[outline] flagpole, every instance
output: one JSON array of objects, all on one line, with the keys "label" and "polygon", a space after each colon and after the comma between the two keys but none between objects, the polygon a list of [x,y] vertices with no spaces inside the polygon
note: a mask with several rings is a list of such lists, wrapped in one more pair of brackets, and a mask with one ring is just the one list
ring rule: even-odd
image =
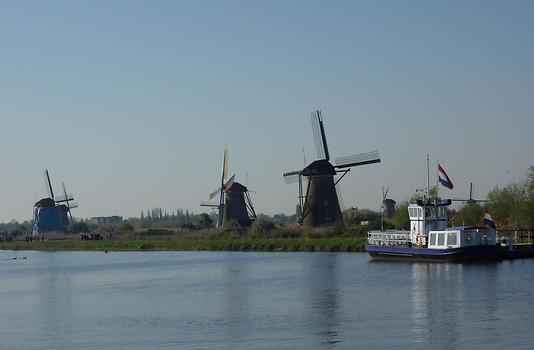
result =
[{"label": "flagpole", "polygon": [[437,175],[436,180],[436,197],[435,195],[436,203],[437,203],[439,188],[439,160],[437,160],[436,175]]},{"label": "flagpole", "polygon": [[436,182],[436,188],[435,207],[435,214],[434,212],[435,220],[435,230],[438,230],[438,202],[439,184],[439,160],[437,160],[436,175],[437,175]]},{"label": "flagpole", "polygon": [[427,200],[430,200],[430,161],[427,153],[426,158],[426,196]]}]

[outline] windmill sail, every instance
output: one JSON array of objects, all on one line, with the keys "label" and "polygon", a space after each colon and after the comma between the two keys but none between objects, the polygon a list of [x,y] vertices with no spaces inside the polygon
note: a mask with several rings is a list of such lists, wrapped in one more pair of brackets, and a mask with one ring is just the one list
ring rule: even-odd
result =
[{"label": "windmill sail", "polygon": [[68,194],[57,196],[55,198],[55,202],[58,203],[70,201],[74,200],[72,192]]},{"label": "windmill sail", "polygon": [[229,158],[228,151],[227,149],[224,150],[223,163],[222,181],[223,183],[228,174],[228,162]]},{"label": "windmill sail", "polygon": [[49,197],[50,198],[54,200],[54,195],[52,187],[48,170],[45,170],[44,177],[45,175],[45,186],[47,190]]},{"label": "windmill sail", "polygon": [[323,123],[322,118],[321,111],[317,110],[317,111],[312,112],[311,117],[312,126],[314,138],[317,154],[319,160],[330,160],[329,153]]},{"label": "windmill sail", "polygon": [[212,193],[211,192],[209,197],[210,199],[210,200],[216,197],[221,191],[221,187],[218,188],[214,191]]},{"label": "windmill sail", "polygon": [[378,151],[370,151],[372,152],[360,153],[362,154],[340,157],[335,159],[336,168],[345,168],[355,166],[365,165],[370,164],[377,163],[381,162],[380,157]]},{"label": "windmill sail", "polygon": [[298,183],[299,181],[300,174],[297,173],[297,174],[288,175],[283,177],[286,184],[291,184]]},{"label": "windmill sail", "polygon": [[228,190],[233,184],[235,180],[235,175],[236,177],[235,173],[224,185],[224,190]]}]

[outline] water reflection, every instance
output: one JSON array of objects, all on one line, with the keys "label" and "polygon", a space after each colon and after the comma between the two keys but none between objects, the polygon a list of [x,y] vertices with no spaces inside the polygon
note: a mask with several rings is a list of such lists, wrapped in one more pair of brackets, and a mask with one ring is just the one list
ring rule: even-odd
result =
[{"label": "water reflection", "polygon": [[[462,308],[465,314],[462,318],[466,319],[472,332],[485,335],[479,339],[482,344],[499,342],[502,336],[508,336],[508,334],[500,334],[497,324],[499,311],[499,303],[495,301],[500,297],[499,295],[499,270],[500,264],[484,264],[468,265],[464,266],[464,278],[462,282],[462,300],[464,304]],[[468,311],[475,307],[477,312],[473,314]]]},{"label": "water reflection", "polygon": [[42,263],[47,267],[36,277],[39,284],[41,293],[38,294],[40,319],[43,323],[43,335],[51,345],[60,342],[68,331],[61,321],[69,318],[71,307],[71,292],[69,289],[72,282],[70,278],[57,273],[64,268],[61,261],[58,261],[56,253],[48,253],[43,255],[43,259]]},{"label": "water reflection", "polygon": [[250,316],[250,274],[248,264],[243,259],[241,254],[236,253],[225,255],[225,263],[223,283],[224,297],[224,326],[225,338],[230,340],[231,345],[236,345],[246,341],[249,336],[254,333],[251,329],[253,323]]},{"label": "water reflection", "polygon": [[332,345],[341,342],[339,331],[340,327],[339,312],[340,304],[339,299],[338,274],[338,264],[339,254],[314,254],[311,258],[310,263],[306,265],[306,269],[303,273],[311,280],[305,285],[308,285],[307,292],[309,294],[310,314],[308,317],[310,330],[312,330],[315,336],[319,336],[321,344],[328,345]]},{"label": "water reflection", "polygon": [[459,332],[458,325],[458,305],[461,299],[459,288],[462,279],[463,265],[456,264],[413,263],[412,268],[412,294],[413,316],[415,342],[430,344],[435,348],[446,349],[453,349],[457,348]]}]

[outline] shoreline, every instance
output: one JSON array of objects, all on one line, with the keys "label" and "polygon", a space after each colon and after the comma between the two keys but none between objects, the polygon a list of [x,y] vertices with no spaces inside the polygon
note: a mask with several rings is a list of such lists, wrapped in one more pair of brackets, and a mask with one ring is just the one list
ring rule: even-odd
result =
[{"label": "shoreline", "polygon": [[36,242],[17,241],[0,243],[0,250],[23,251],[107,251],[111,252],[130,251],[243,251],[266,252],[365,252],[365,239],[352,237],[348,238],[333,237],[331,238],[275,238],[271,239],[265,238],[254,239],[250,238],[226,239],[199,239],[179,240],[175,239],[161,240],[111,240],[93,241],[71,240],[56,240]]}]

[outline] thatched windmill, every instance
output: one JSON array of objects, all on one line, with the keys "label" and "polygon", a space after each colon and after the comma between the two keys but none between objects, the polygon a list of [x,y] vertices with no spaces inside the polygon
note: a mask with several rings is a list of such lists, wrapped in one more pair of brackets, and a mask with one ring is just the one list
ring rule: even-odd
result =
[{"label": "thatched windmill", "polygon": [[[298,220],[300,224],[308,227],[330,225],[343,218],[342,217],[336,186],[352,167],[376,163],[380,162],[379,152],[376,151],[349,156],[336,158],[334,166],[330,162],[330,156],[325,133],[321,112],[318,110],[311,114],[311,119],[318,159],[313,162],[301,170],[289,172],[283,174],[286,183],[293,183],[298,182],[299,186],[299,202],[302,212]],[[303,193],[303,178],[307,179],[307,187],[305,196]],[[342,175],[334,181],[334,177],[339,174]]]},{"label": "thatched windmill", "polygon": [[210,195],[210,201],[219,194],[219,204],[207,202],[201,203],[201,206],[211,207],[218,210],[218,218],[217,227],[222,227],[230,220],[236,220],[242,226],[250,226],[253,221],[256,217],[256,215],[247,187],[235,181],[235,174],[226,180],[228,173],[228,151],[226,148],[224,152],[221,179],[221,185],[214,191]]},{"label": "thatched windmill", "polygon": [[54,194],[48,170],[45,170],[45,186],[49,196],[38,201],[34,205],[34,220],[33,233],[38,234],[48,232],[59,232],[64,231],[65,227],[69,225],[72,221],[71,209],[77,208],[79,204],[71,203],[74,199],[72,194],[68,194],[64,183],[62,184],[64,195],[55,197]]}]

